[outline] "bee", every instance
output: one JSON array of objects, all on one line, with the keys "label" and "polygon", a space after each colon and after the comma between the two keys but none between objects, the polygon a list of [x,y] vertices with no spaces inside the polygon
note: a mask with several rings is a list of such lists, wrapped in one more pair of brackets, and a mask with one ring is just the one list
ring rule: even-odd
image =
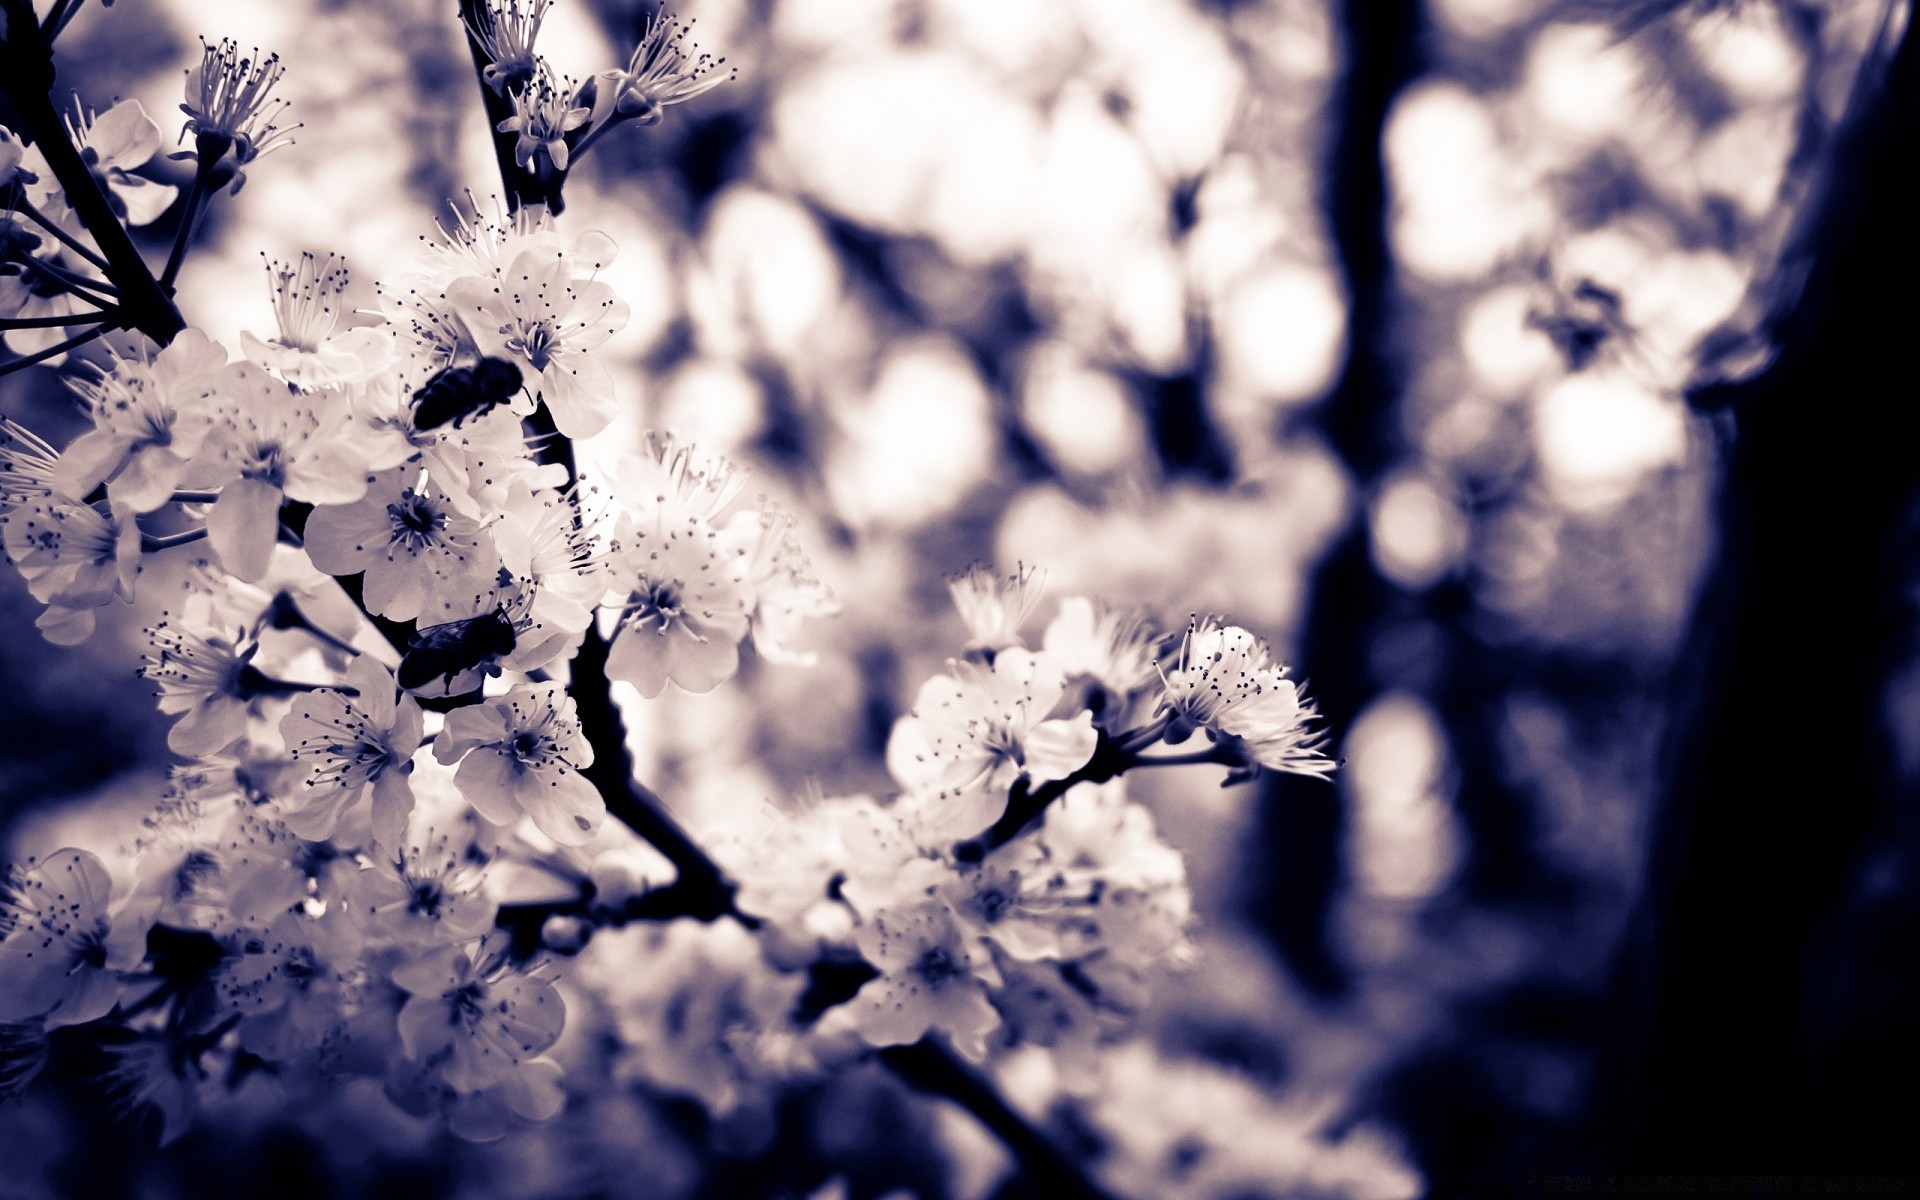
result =
[{"label": "bee", "polygon": [[427,687],[437,679],[450,688],[454,679],[465,672],[477,670],[491,676],[499,674],[498,660],[515,652],[521,635],[533,627],[530,614],[532,599],[530,587],[521,590],[515,600],[499,600],[491,610],[469,617],[421,628],[412,635],[396,674],[401,687],[410,691]]},{"label": "bee", "polygon": [[413,421],[416,429],[427,430],[449,423],[458,428],[468,418],[478,416],[507,401],[520,389],[523,377],[519,367],[507,360],[494,357],[483,357],[472,366],[444,368],[413,393]]}]

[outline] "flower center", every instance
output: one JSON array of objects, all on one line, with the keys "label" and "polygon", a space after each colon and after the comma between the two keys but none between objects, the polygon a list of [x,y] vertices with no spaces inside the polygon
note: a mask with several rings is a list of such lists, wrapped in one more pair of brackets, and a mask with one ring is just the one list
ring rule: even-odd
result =
[{"label": "flower center", "polygon": [[913,972],[921,977],[929,986],[937,989],[961,974],[960,966],[944,946],[934,946],[926,949],[912,967]]},{"label": "flower center", "polygon": [[409,490],[401,500],[387,506],[393,532],[392,543],[417,550],[433,542],[444,526],[446,517],[425,497]]}]

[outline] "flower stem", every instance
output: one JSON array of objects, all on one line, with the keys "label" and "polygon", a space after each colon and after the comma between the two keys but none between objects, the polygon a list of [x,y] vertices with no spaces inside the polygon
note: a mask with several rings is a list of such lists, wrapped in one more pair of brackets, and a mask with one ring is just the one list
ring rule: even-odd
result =
[{"label": "flower stem", "polygon": [[186,198],[180,224],[159,282],[160,287],[171,296],[184,260],[185,254],[210,196],[207,186],[211,165],[203,162],[197,167]]},{"label": "flower stem", "polygon": [[143,553],[159,551],[199,541],[207,537],[209,533],[204,525],[169,535],[148,535],[143,532],[141,538],[141,548]]},{"label": "flower stem", "polygon": [[33,354],[0,364],[0,376],[14,373],[85,345],[106,332],[109,326],[101,324]]},{"label": "flower stem", "polygon": [[[104,269],[120,293],[121,320],[163,346],[186,326],[181,314],[154,277],[70,137],[50,97],[55,77],[50,38],[52,34],[41,27],[30,0],[0,0],[0,11],[6,18],[7,35],[0,42],[0,88],[12,103],[20,131],[38,147],[74,211],[108,263]],[[61,25],[76,11],[77,2],[58,11]]]},{"label": "flower stem", "polygon": [[78,297],[91,303],[104,310],[110,307],[119,300],[119,293],[111,283],[104,284],[79,273],[52,263],[42,261],[38,265],[40,269],[55,277]]},{"label": "flower stem", "polygon": [[962,1106],[1013,1151],[1038,1194],[1058,1200],[1110,1200],[1110,1193],[1093,1182],[1082,1166],[1070,1160],[1057,1144],[1005,1100],[991,1081],[930,1036],[911,1045],[888,1047],[877,1052],[877,1058],[904,1082],[918,1090],[946,1098]]},{"label": "flower stem", "polygon": [[103,315],[110,316],[110,311],[105,314],[99,311],[85,313],[25,318],[12,318],[0,319],[0,331],[63,327],[77,325],[101,323]]},{"label": "flower stem", "polygon": [[26,215],[70,249],[103,270],[109,269],[107,261],[94,250],[83,244],[55,222],[43,214],[22,194],[16,194],[13,205],[16,210]]}]

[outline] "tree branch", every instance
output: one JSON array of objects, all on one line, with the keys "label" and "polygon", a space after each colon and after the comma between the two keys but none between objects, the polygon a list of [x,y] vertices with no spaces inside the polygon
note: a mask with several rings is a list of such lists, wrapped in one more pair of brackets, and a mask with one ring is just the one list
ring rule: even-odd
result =
[{"label": "tree branch", "polygon": [[145,263],[120,219],[115,215],[96,178],[71,141],[50,97],[55,77],[51,45],[41,29],[29,0],[2,0],[0,7],[7,19],[7,36],[0,40],[0,85],[16,110],[24,134],[39,149],[60,184],[68,202],[104,256],[108,274],[120,293],[121,319],[163,347],[186,326],[183,318]]}]

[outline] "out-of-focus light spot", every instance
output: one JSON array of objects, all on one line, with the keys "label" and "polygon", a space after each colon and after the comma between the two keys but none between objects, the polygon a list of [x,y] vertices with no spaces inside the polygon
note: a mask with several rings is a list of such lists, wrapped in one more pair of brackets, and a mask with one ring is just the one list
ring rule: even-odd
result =
[{"label": "out-of-focus light spot", "polygon": [[1501,148],[1495,122],[1481,98],[1454,84],[1428,84],[1411,89],[1395,106],[1384,138],[1385,152],[1392,174],[1397,210],[1393,231],[1395,245],[1406,267],[1432,280],[1451,281],[1481,277],[1552,218],[1545,198],[1527,186]]},{"label": "out-of-focus light spot", "polygon": [[293,41],[310,15],[303,6],[287,4],[243,4],[223,5],[211,10],[202,0],[168,0],[167,7],[172,10],[175,26],[198,33],[215,42],[223,38],[233,38],[244,50],[256,46],[269,53],[277,51],[285,57],[293,48]]},{"label": "out-of-focus light spot", "polygon": [[1184,245],[1189,273],[1197,292],[1216,300],[1236,280],[1264,258],[1287,235],[1289,224],[1283,210],[1275,203],[1257,174],[1257,166],[1250,156],[1236,154],[1226,157],[1209,172],[1195,197],[1196,225],[1188,232]]},{"label": "out-of-focus light spot", "polygon": [[1761,218],[1775,207],[1795,139],[1795,116],[1791,110],[1757,108],[1736,115],[1709,132],[1691,161],[1702,189],[1732,199],[1749,218]]},{"label": "out-of-focus light spot", "polygon": [[1088,90],[1076,86],[1055,106],[1036,196],[1028,198],[1037,204],[1028,233],[1028,257],[1039,270],[1080,277],[1104,275],[1117,249],[1146,237],[1160,237],[1164,226],[1163,194],[1138,144]]},{"label": "out-of-focus light spot", "polygon": [[1550,339],[1529,320],[1536,301],[1535,293],[1524,287],[1508,286],[1491,290],[1473,303],[1464,316],[1461,328],[1461,349],[1467,364],[1483,387],[1501,396],[1514,396],[1525,390],[1556,364],[1558,356]]},{"label": "out-of-focus light spot", "polygon": [[1192,177],[1219,155],[1239,103],[1244,74],[1216,23],[1203,18],[1191,5],[1160,0],[1075,0],[1074,6],[1084,32],[1100,57],[1094,72],[1108,76],[1116,92],[1127,102],[1126,120],[1166,177]]},{"label": "out-of-focus light spot", "polygon": [[1622,41],[1611,27],[1599,24],[1550,24],[1535,38],[1525,69],[1524,90],[1538,113],[1567,137],[1591,143],[1619,130],[1632,117],[1643,78],[1639,50],[1630,42]]},{"label": "out-of-focus light spot", "polygon": [[1685,23],[1686,34],[1702,64],[1725,86],[1735,99],[1756,104],[1797,97],[1803,84],[1804,57],[1782,26],[1778,8],[1767,4],[1740,4],[1714,7]]},{"label": "out-of-focus light spot", "polygon": [[[1249,627],[1276,632],[1283,640],[1300,618],[1305,564],[1315,560],[1346,521],[1350,503],[1348,478],[1334,457],[1308,445],[1290,445],[1288,454],[1229,496],[1214,489],[1173,488],[1156,496],[1151,504],[1113,503],[1090,508],[1053,486],[1028,488],[1008,504],[995,543],[997,560],[1046,563],[1050,590],[1059,595],[1082,594],[1183,614],[1194,611],[1232,612]],[[1235,563],[1234,571],[1219,570],[1223,562]]]},{"label": "out-of-focus light spot", "polygon": [[1328,386],[1338,366],[1345,339],[1345,302],[1326,271],[1295,264],[1277,264],[1242,282],[1229,293],[1218,319],[1225,363],[1239,386],[1277,405],[1296,404],[1316,397]]},{"label": "out-of-focus light spot", "polygon": [[960,57],[951,53],[913,52],[827,65],[791,85],[775,103],[774,122],[778,157],[783,171],[827,205],[860,222],[897,233],[921,233],[935,238],[959,261],[974,263],[1001,258],[1016,247],[1034,198],[1033,173],[1040,154],[1040,134],[1033,112]]},{"label": "out-of-focus light spot", "polygon": [[1056,341],[1037,345],[1027,356],[1022,379],[1022,411],[1027,427],[1062,468],[1092,476],[1114,471],[1139,460],[1145,450],[1144,426],[1124,387],[1112,376],[1082,364],[1070,348]]},{"label": "out-of-focus light spot", "polygon": [[1173,178],[1193,177],[1220,155],[1239,104],[1243,82],[1242,71],[1216,27],[1184,12],[1183,18],[1142,48],[1130,71],[1127,92],[1131,105],[1127,121],[1163,174]]},{"label": "out-of-focus light spot", "polygon": [[1467,525],[1457,506],[1425,479],[1407,472],[1391,478],[1381,489],[1373,501],[1370,524],[1372,548],[1376,564],[1385,576],[1408,591],[1424,589],[1439,581],[1454,566],[1466,545]]},{"label": "out-of-focus light spot", "polygon": [[762,389],[748,374],[732,362],[708,358],[684,363],[671,375],[659,392],[655,425],[689,438],[704,449],[719,453],[731,452],[761,431],[765,416]]},{"label": "out-of-focus light spot", "polygon": [[1678,404],[1657,396],[1621,372],[1589,372],[1565,378],[1542,397],[1535,412],[1535,446],[1547,480],[1556,496],[1573,507],[1591,509],[1610,507],[1629,496],[1643,473],[1683,460],[1687,447],[1686,419]]},{"label": "out-of-focus light spot", "polygon": [[1518,26],[1540,7],[1538,0],[1435,0],[1432,11],[1439,21],[1457,33],[1473,38],[1493,39]]},{"label": "out-of-focus light spot", "polygon": [[[590,75],[615,65],[614,59],[620,52],[611,44],[589,5],[554,4],[548,9],[540,27],[539,53],[552,67],[555,72],[578,82]],[[713,23],[710,16],[700,23],[703,29]],[[619,65],[625,66],[623,56]]]},{"label": "out-of-focus light spot", "polygon": [[[746,188],[731,188],[715,206],[704,239],[705,257],[717,305],[750,345],[762,345],[784,355],[793,355],[837,295],[840,284],[838,262],[811,215],[789,199]],[[722,345],[734,338],[721,337]]]},{"label": "out-of-focus light spot", "polygon": [[[1060,0],[931,0],[927,5],[929,26],[938,39],[957,43],[978,59],[1011,76],[1033,73],[1031,82],[1048,87],[1057,84],[1060,73],[1057,66],[1071,51],[1074,27]],[[844,0],[823,0],[837,11]]]},{"label": "out-of-focus light spot", "polygon": [[1378,898],[1413,902],[1432,896],[1447,884],[1458,864],[1461,844],[1446,784],[1448,754],[1444,729],[1432,709],[1418,697],[1405,692],[1390,692],[1375,700],[1359,717],[1343,741],[1344,785],[1353,802],[1354,826],[1349,852],[1353,877],[1361,890]]},{"label": "out-of-focus light spot", "polygon": [[797,49],[829,49],[841,51],[881,47],[892,43],[897,31],[899,0],[784,0],[776,6],[773,23],[773,35]]},{"label": "out-of-focus light spot", "polygon": [[894,350],[882,367],[865,404],[849,406],[842,423],[842,440],[828,481],[839,510],[856,524],[907,526],[918,525],[949,510],[985,475],[994,449],[988,394],[970,362],[954,348],[942,342],[927,341]]},{"label": "out-of-focus light spot", "polygon": [[1142,243],[1116,258],[1111,282],[1110,313],[1137,361],[1151,372],[1170,375],[1187,364],[1189,356],[1186,285],[1179,261],[1164,243]]}]

